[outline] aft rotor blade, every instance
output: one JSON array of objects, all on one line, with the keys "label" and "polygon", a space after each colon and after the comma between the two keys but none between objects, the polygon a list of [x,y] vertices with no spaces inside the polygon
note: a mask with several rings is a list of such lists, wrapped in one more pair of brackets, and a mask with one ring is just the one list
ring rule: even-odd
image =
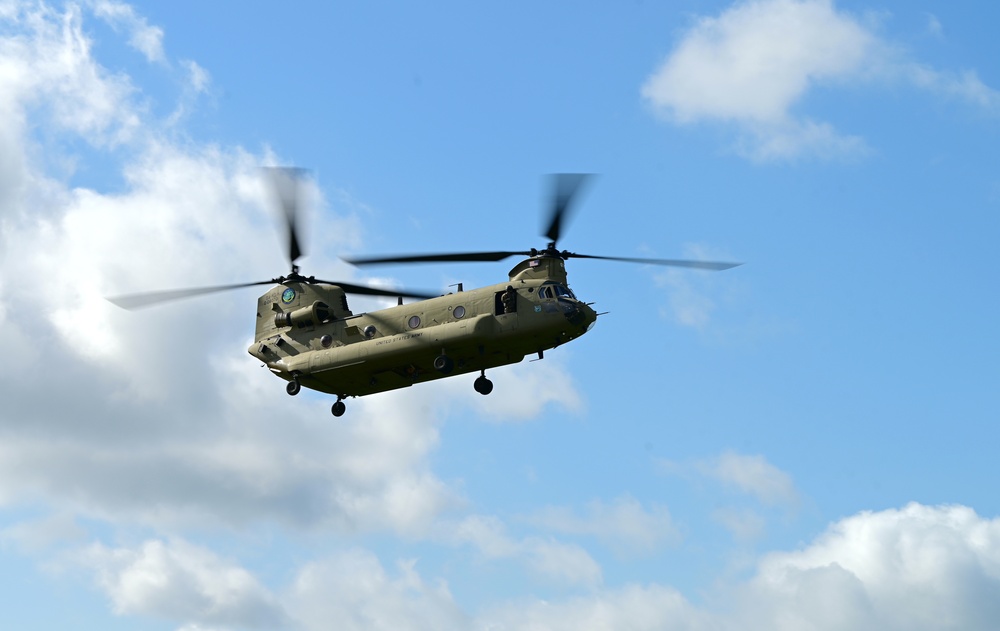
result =
[{"label": "aft rotor blade", "polygon": [[436,297],[441,294],[421,291],[414,291],[403,289],[394,290],[378,288],[365,285],[361,285],[346,283],[338,281],[330,281],[315,279],[310,279],[310,282],[326,284],[338,286],[346,292],[354,294],[389,297],[397,297],[401,296],[419,298],[423,299]]},{"label": "aft rotor blade", "polygon": [[456,262],[496,262],[515,255],[524,256],[531,256],[533,252],[523,251],[495,251],[491,252],[447,253],[412,255],[401,256],[346,258],[345,261],[354,265],[370,265],[396,263]]},{"label": "aft rotor blade", "polygon": [[162,303],[213,293],[259,285],[272,284],[278,281],[273,279],[265,281],[207,287],[149,292],[107,298],[107,300],[120,307],[127,310],[135,310]]},{"label": "aft rotor blade", "polygon": [[591,174],[572,174],[565,173],[552,175],[553,196],[548,227],[544,234],[553,243],[557,242],[561,234],[563,222],[568,216],[574,198],[587,180],[591,177]]},{"label": "aft rotor blade", "polygon": [[727,270],[742,265],[742,263],[704,261],[692,260],[662,259],[598,256],[565,252],[561,254],[565,258],[575,258],[605,260],[678,267],[716,271]]},{"label": "aft rotor blade", "polygon": [[286,224],[288,244],[286,253],[289,260],[293,265],[303,254],[299,232],[301,227],[299,208],[300,204],[301,180],[306,172],[304,169],[287,167],[265,167],[264,171],[268,173],[271,180],[271,184],[283,213]]}]

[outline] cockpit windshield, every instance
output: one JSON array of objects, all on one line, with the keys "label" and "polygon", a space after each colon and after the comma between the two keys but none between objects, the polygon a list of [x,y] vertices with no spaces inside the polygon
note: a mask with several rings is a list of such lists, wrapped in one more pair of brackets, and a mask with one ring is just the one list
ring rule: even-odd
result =
[{"label": "cockpit windshield", "polygon": [[540,290],[540,295],[543,297],[568,298],[576,301],[576,297],[568,287],[557,284],[551,284],[544,287]]}]

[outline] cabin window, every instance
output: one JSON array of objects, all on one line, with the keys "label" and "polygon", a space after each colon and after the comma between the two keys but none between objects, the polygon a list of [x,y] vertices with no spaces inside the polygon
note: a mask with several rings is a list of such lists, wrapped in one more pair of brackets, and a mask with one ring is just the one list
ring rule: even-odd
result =
[{"label": "cabin window", "polygon": [[459,319],[463,318],[466,313],[465,307],[460,305],[454,308],[453,313],[454,318]]},{"label": "cabin window", "polygon": [[408,325],[412,330],[420,327],[421,321],[420,317],[416,315],[409,317]]},{"label": "cabin window", "polygon": [[495,297],[495,315],[499,316],[509,314],[516,314],[517,310],[517,293],[510,284],[507,289],[503,291],[496,292]]}]

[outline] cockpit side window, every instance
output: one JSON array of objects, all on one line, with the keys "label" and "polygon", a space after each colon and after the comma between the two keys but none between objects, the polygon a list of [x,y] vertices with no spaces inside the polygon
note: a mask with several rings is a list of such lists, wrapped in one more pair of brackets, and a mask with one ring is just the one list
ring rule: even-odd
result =
[{"label": "cockpit side window", "polygon": [[545,286],[540,288],[538,293],[541,298],[553,298],[551,287]]}]

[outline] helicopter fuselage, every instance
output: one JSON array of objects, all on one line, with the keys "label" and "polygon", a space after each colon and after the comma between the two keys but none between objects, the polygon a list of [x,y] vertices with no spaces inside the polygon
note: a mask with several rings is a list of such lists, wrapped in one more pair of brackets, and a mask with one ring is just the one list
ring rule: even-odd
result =
[{"label": "helicopter fuselage", "polygon": [[[544,249],[433,253],[352,258],[343,259],[354,265],[466,262],[496,262],[516,256],[525,257],[508,273],[508,282],[462,291],[434,297],[434,292],[387,289],[366,285],[301,276],[297,262],[303,254],[297,228],[302,170],[270,167],[264,171],[269,175],[287,227],[286,253],[291,273],[269,280],[141,293],[107,298],[124,309],[137,309],[164,302],[253,286],[274,285],[258,299],[255,338],[248,352],[277,376],[287,381],[286,392],[294,396],[304,387],[338,396],[331,410],[336,417],[345,414],[343,399],[396,389],[449,376],[481,371],[473,386],[478,393],[489,394],[494,387],[485,370],[522,361],[525,356],[543,352],[578,338],[592,328],[599,315],[568,288],[565,260],[590,259],[718,271],[733,268],[740,263],[610,256],[577,253],[556,248],[569,210],[589,176],[585,174],[554,174],[551,204],[543,233],[549,242]],[[346,293],[398,298],[398,306],[355,315],[348,306]],[[403,305],[405,296],[423,299]]]},{"label": "helicopter fuselage", "polygon": [[511,270],[508,282],[409,303],[355,315],[349,310],[344,292],[336,285],[290,281],[273,288],[259,298],[255,341],[248,351],[277,376],[289,382],[288,393],[297,393],[299,385],[343,398],[361,396],[396,389],[444,377],[480,371],[485,382],[484,370],[521,361],[527,355],[542,353],[583,335],[594,325],[598,314],[588,305],[579,301],[568,287],[563,259],[543,255],[524,260]]}]

